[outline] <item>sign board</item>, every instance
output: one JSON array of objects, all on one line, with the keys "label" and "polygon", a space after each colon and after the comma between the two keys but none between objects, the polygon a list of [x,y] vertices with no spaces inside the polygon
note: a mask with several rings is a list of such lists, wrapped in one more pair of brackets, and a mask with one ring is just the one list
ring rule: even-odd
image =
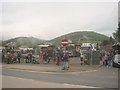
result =
[{"label": "sign board", "polygon": [[66,39],[62,39],[61,43],[63,46],[67,46],[68,44],[68,40]]}]

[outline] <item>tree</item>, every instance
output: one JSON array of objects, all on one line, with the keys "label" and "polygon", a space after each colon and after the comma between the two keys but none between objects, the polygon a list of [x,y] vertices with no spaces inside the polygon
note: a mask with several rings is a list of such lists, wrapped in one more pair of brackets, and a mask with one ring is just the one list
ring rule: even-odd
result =
[{"label": "tree", "polygon": [[118,28],[117,34],[118,38],[118,42],[120,42],[120,23],[119,21]]},{"label": "tree", "polygon": [[104,41],[100,44],[104,46],[110,44],[109,40],[102,40]]},{"label": "tree", "polygon": [[113,40],[112,36],[110,36],[109,41],[111,44],[114,44],[114,38]]},{"label": "tree", "polygon": [[118,42],[120,42],[120,23],[119,21],[118,28],[113,34],[114,39]]}]

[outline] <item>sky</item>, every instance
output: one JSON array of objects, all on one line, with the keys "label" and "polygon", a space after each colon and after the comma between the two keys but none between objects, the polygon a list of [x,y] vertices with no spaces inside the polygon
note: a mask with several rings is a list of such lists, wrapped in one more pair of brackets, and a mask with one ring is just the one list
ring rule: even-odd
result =
[{"label": "sky", "polygon": [[8,39],[18,37],[35,37],[41,39],[49,40],[68,33],[79,31],[94,31],[108,36],[112,36],[112,33],[116,31],[114,30],[117,30],[118,20],[118,2],[0,2],[0,17],[3,17],[1,18],[0,19],[0,28],[1,26],[0,35],[1,39],[5,40]]}]

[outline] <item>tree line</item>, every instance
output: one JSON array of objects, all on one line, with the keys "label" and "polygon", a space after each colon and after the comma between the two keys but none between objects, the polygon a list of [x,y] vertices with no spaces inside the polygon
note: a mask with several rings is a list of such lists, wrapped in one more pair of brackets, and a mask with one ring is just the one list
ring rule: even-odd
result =
[{"label": "tree line", "polygon": [[110,35],[109,40],[105,40],[100,44],[102,45],[106,45],[111,44],[120,43],[120,21],[118,24],[118,27],[116,31],[114,33],[113,31],[113,36],[111,36]]}]

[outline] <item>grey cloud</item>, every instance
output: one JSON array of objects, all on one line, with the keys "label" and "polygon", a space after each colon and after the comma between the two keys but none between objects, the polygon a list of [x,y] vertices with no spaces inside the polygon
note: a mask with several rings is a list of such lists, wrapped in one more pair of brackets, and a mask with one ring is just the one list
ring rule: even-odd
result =
[{"label": "grey cloud", "polygon": [[[56,3],[23,3],[17,3],[13,2],[15,3],[3,3],[3,8],[2,13],[3,21],[2,26],[3,24],[3,37],[7,37],[6,33],[8,33],[8,36],[12,37],[24,35],[23,36],[33,35],[43,39],[50,39],[64,34],[65,33],[69,33],[74,31],[83,30],[92,30],[98,32],[105,33],[103,34],[110,35],[117,27],[117,3],[114,2],[110,3],[111,2],[104,3],[106,2],[98,3],[95,2],[87,3],[88,2],[84,3],[80,2],[80,3]],[[104,30],[109,30],[111,32],[109,32]],[[14,33],[10,33],[9,34],[10,30],[11,31]]]}]

